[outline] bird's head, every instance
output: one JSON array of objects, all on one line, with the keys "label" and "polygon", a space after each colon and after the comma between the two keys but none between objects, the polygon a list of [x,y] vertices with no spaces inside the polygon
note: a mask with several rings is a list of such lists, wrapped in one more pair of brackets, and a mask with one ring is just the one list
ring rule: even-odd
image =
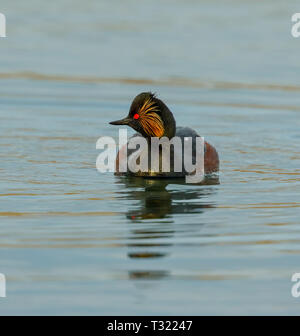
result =
[{"label": "bird's head", "polygon": [[165,136],[171,138],[175,135],[176,129],[176,125],[175,120],[172,113],[165,104],[152,93],[150,92],[143,92],[136,96],[133,101],[130,108],[128,116],[123,119],[111,122],[109,124],[116,125],[127,125],[131,127],[138,132],[142,134],[145,138],[152,137],[161,137]]}]

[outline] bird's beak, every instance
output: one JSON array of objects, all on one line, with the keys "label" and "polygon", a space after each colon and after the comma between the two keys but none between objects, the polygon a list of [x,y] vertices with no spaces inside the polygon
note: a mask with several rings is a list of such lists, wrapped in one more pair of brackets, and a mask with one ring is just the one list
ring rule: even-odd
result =
[{"label": "bird's beak", "polygon": [[108,124],[115,125],[129,125],[131,120],[130,118],[126,117],[124,119],[113,121]]}]

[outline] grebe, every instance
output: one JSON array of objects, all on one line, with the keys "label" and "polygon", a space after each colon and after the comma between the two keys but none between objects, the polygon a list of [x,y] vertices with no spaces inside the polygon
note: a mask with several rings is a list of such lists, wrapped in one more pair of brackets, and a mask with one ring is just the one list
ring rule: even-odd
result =
[{"label": "grebe", "polygon": [[[146,138],[148,142],[148,146],[151,146],[150,141],[151,137],[155,137],[159,138],[164,137],[171,139],[175,136],[180,137],[182,141],[187,137],[192,138],[193,158],[193,163],[195,162],[196,150],[196,137],[200,137],[196,131],[188,127],[176,127],[176,122],[172,113],[163,101],[159,99],[151,92],[143,92],[135,97],[131,105],[128,116],[123,119],[111,122],[109,123],[112,125],[128,125],[138,132],[132,136],[134,137],[138,136]],[[148,177],[182,177],[188,174],[184,169],[184,167],[180,173],[174,171],[174,163],[171,167],[170,172],[161,172],[163,171],[154,172],[150,169],[146,172],[138,171],[135,173],[129,171],[125,172],[119,172],[119,162],[124,159],[124,147],[119,152],[116,159],[116,175],[130,175]],[[204,143],[204,170],[205,174],[217,173],[219,169],[219,157],[215,148],[206,141]],[[127,159],[132,154],[134,150],[127,149]],[[174,158],[173,145],[170,152],[170,159]],[[179,155],[183,155],[183,149]]]}]

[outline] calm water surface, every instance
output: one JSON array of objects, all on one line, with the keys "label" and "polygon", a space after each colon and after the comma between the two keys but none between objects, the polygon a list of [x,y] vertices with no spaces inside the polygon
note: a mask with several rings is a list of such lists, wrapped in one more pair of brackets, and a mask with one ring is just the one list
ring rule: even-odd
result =
[{"label": "calm water surface", "polygon": [[[228,1],[193,1],[109,2],[55,1],[41,6],[39,1],[14,2],[3,0],[0,9],[7,17],[9,38],[0,40],[0,270],[7,277],[7,297],[0,299],[0,314],[300,314],[300,300],[291,296],[291,274],[300,271],[300,199],[300,134],[300,88],[299,63],[300,41],[290,36],[290,15],[297,11],[296,2],[265,1],[261,3]],[[99,151],[94,147],[98,138],[105,135],[117,138],[117,128],[107,125],[110,121],[126,115],[132,98],[138,93],[146,90],[154,90],[169,105],[179,125],[193,127],[219,150],[221,162],[220,183],[200,186],[188,185],[176,180],[159,181],[121,178],[96,172],[95,164]]]}]

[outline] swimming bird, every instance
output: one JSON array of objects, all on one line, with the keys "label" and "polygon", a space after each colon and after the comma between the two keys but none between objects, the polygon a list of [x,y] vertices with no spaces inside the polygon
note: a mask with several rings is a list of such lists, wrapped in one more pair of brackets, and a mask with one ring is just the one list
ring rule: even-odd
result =
[{"label": "swimming bird", "polygon": [[[135,97],[130,107],[128,116],[120,120],[110,122],[111,125],[127,125],[138,132],[132,137],[144,137],[147,141],[149,148],[151,145],[150,138],[155,137],[160,138],[164,137],[171,139],[177,135],[183,142],[186,137],[192,138],[192,158],[194,163],[198,154],[196,150],[196,138],[200,136],[196,131],[188,127],[176,127],[176,122],[173,114],[164,102],[151,92],[142,92]],[[125,154],[129,160],[134,150],[127,148],[127,155],[123,148],[118,152],[116,160],[116,175],[130,175],[148,177],[182,177],[189,174],[183,167],[181,172],[175,171],[173,161],[176,154],[183,156],[183,149],[177,153],[175,147],[175,153],[172,145],[170,151],[171,168],[169,172],[158,171],[154,172],[150,167],[147,172],[138,171],[134,173],[129,171],[122,173],[118,170],[119,162],[124,159]],[[217,173],[219,169],[219,157],[217,151],[212,145],[205,141],[204,144],[204,168],[205,174]]]}]

